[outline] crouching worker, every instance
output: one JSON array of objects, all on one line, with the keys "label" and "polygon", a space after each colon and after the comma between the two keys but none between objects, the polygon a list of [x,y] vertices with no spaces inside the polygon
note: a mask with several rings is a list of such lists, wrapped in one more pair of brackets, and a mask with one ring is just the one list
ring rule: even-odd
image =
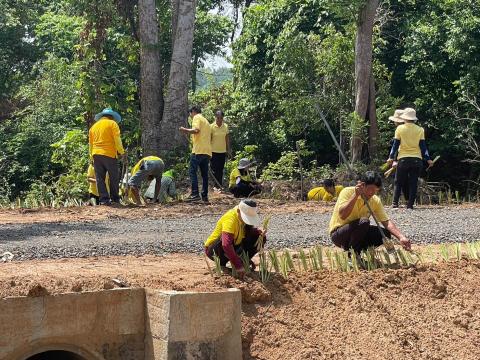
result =
[{"label": "crouching worker", "polygon": [[355,187],[346,187],[340,194],[333,211],[329,226],[329,232],[333,243],[337,246],[342,248],[346,251],[353,249],[356,255],[370,247],[377,247],[383,244],[381,233],[375,224],[371,225],[369,220],[370,214],[362,196],[367,200],[376,218],[384,227],[383,231],[389,239],[392,235],[396,237],[405,249],[410,250],[411,246],[410,242],[389,218],[385,212],[383,205],[377,194],[381,188],[382,184],[380,175],[372,171],[368,171],[360,179]]},{"label": "crouching worker", "polygon": [[[95,170],[93,164],[91,163],[88,168],[87,173],[87,179],[89,186],[89,204],[92,205],[98,205],[99,203],[99,194],[97,186]],[[105,180],[106,187],[108,194],[110,194],[109,183],[109,175],[107,172]]]},{"label": "crouching worker", "polygon": [[324,179],[323,182],[323,186],[314,188],[308,192],[307,196],[307,200],[322,201],[328,202],[335,201],[338,197],[340,193],[344,188],[342,185],[335,185],[334,179]]},{"label": "crouching worker", "polygon": [[230,193],[231,191],[236,198],[244,198],[248,197],[252,195],[260,194],[262,190],[262,185],[252,179],[249,169],[253,164],[248,158],[243,158],[239,160],[237,168],[233,169],[230,175],[229,187]]},{"label": "crouching worker", "polygon": [[[176,187],[174,177],[174,171],[173,169],[166,171],[162,174],[160,193],[157,198],[158,202],[163,203],[167,203],[169,198],[176,199],[177,195]],[[154,196],[156,184],[156,179],[153,179],[144,194],[144,197],[152,201],[154,200]]]},{"label": "crouching worker", "polygon": [[158,201],[158,197],[161,187],[161,183],[162,175],[164,168],[164,163],[159,157],[155,156],[148,156],[141,159],[133,168],[131,173],[132,175],[128,182],[129,194],[133,195],[133,199],[138,206],[142,204],[140,197],[140,189],[142,182],[146,179],[150,181],[156,178],[156,183],[155,187],[154,196],[155,201]]},{"label": "crouching worker", "polygon": [[[258,237],[262,234],[262,230],[258,228],[260,221],[257,211],[257,204],[252,200],[248,199],[240,201],[239,205],[228,211],[219,219],[214,230],[205,242],[205,252],[208,257],[213,260],[215,255],[220,259],[220,265],[224,268],[229,260],[233,268],[234,267],[239,277],[243,278],[245,271],[242,261],[240,257],[243,252],[248,256],[252,270],[255,266],[251,259],[258,252],[256,244]],[[264,237],[264,244],[266,241],[266,237]]]}]

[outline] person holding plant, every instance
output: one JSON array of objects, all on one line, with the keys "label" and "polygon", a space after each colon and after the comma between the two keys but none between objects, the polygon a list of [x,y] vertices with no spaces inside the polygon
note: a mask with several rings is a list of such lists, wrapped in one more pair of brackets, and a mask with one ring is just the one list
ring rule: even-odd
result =
[{"label": "person holding plant", "polygon": [[[110,108],[105,108],[103,111],[95,115],[95,123],[89,130],[89,155],[92,160],[96,176],[96,183],[99,195],[99,205],[108,205],[120,202],[119,189],[119,174],[117,160],[117,156],[125,153],[120,135],[120,129],[118,124],[121,120],[120,114]],[[108,172],[109,178],[109,184],[110,192],[107,191],[106,182],[106,176]]]},{"label": "person holding plant", "polygon": [[228,127],[223,118],[224,116],[223,111],[219,110],[215,113],[215,122],[210,125],[211,129],[211,135],[212,157],[210,161],[210,165],[214,176],[218,186],[223,187],[223,174],[227,155],[231,153]]},{"label": "person holding plant", "polygon": [[422,158],[427,162],[429,167],[433,164],[428,151],[425,140],[424,129],[416,124],[417,119],[415,110],[411,108],[406,108],[398,117],[406,122],[396,128],[394,140],[387,163],[392,164],[398,150],[398,163],[395,178],[395,187],[392,207],[398,207],[399,200],[403,184],[408,181],[408,196],[407,209],[412,209],[416,198],[418,182],[418,178],[423,165]]},{"label": "person holding plant", "polygon": [[131,174],[132,175],[128,182],[129,193],[131,193],[136,204],[141,206],[142,202],[140,198],[139,190],[143,181],[148,179],[150,181],[154,179],[156,180],[154,195],[153,199],[157,202],[159,201],[158,197],[160,192],[162,175],[164,168],[164,163],[161,158],[154,156],[147,156],[138,161],[136,165],[133,168]]},{"label": "person holding plant", "polygon": [[264,235],[263,242],[266,243],[266,233],[259,229],[260,221],[257,211],[257,205],[255,201],[248,199],[240,201],[239,205],[227,211],[218,221],[213,231],[204,244],[205,249],[205,253],[210,259],[214,260],[214,256],[219,258],[221,267],[225,267],[229,261],[241,279],[245,273],[244,262],[241,258],[243,251],[248,258],[249,265],[253,270],[255,266],[251,259],[258,252],[257,241],[260,235]]},{"label": "person holding plant", "polygon": [[340,193],[344,188],[342,185],[335,185],[334,179],[324,179],[323,182],[323,186],[314,188],[309,191],[307,195],[307,200],[310,201],[312,200],[317,201],[323,201],[328,202],[335,201],[338,197]]},{"label": "person holding plant", "polygon": [[249,172],[249,168],[254,164],[247,158],[240,159],[237,167],[233,169],[230,175],[229,187],[229,191],[234,194],[235,198],[244,198],[248,197],[252,195],[260,194],[262,190],[262,185],[255,181],[253,179]]},{"label": "person holding plant", "polygon": [[405,249],[410,250],[412,245],[407,238],[389,218],[385,211],[380,198],[376,195],[380,190],[382,186],[382,181],[380,175],[372,171],[368,171],[358,179],[357,186],[347,187],[341,192],[335,205],[328,229],[332,242],[337,246],[346,251],[353,250],[357,255],[370,247],[377,247],[383,244],[382,236],[377,226],[370,224],[370,213],[365,201],[369,204],[377,221],[384,226],[383,231],[389,239],[392,235],[396,237]]}]

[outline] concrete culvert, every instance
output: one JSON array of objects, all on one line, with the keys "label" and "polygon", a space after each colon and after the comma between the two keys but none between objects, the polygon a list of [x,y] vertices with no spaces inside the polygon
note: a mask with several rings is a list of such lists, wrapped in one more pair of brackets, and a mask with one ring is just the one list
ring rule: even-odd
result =
[{"label": "concrete culvert", "polygon": [[27,360],[88,360],[83,357],[71,352],[67,351],[64,351],[57,350],[53,351],[48,351],[37,354],[26,359]]}]

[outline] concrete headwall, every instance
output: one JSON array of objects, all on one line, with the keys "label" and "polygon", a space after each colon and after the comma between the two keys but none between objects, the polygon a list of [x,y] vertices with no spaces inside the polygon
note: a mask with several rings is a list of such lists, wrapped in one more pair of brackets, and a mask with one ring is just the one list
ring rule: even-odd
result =
[{"label": "concrete headwall", "polygon": [[217,293],[198,293],[136,289],[118,289],[107,291],[39,297],[22,297],[0,300],[0,360],[25,360],[38,353],[54,350],[64,350],[81,356],[86,360],[161,360],[165,359],[186,360],[194,359],[199,360],[236,360],[242,358],[241,347],[241,298],[240,291],[235,289]]}]

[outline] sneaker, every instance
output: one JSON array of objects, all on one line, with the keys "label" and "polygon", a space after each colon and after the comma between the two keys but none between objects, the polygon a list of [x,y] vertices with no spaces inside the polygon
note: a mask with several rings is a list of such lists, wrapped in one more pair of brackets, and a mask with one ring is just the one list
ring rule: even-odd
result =
[{"label": "sneaker", "polygon": [[398,209],[399,207],[399,205],[397,204],[392,204],[391,208],[394,209]]},{"label": "sneaker", "polygon": [[203,198],[202,196],[202,202],[207,205],[211,204],[210,203],[207,196],[207,198]]},{"label": "sneaker", "polygon": [[199,195],[190,195],[189,197],[184,200],[187,202],[193,202],[200,201],[201,199]]},{"label": "sneaker", "polygon": [[407,210],[414,210],[414,208],[412,207],[407,207]]}]

